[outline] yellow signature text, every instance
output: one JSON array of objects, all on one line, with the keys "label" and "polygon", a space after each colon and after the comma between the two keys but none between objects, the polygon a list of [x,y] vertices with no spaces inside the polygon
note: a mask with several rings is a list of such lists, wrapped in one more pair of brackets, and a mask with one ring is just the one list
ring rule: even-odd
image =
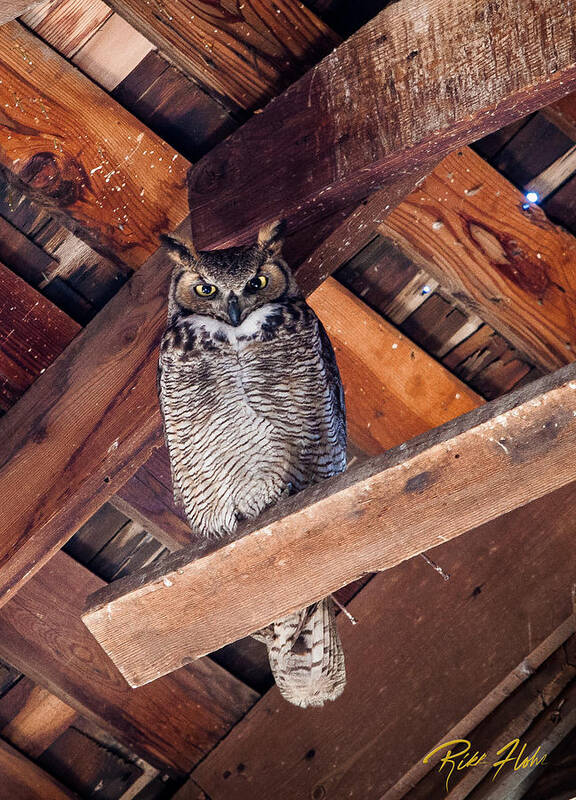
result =
[{"label": "yellow signature text", "polygon": [[[441,774],[446,769],[445,790],[449,791],[449,783],[455,771],[461,771],[487,762],[488,757],[486,752],[472,751],[472,744],[469,740],[461,739],[456,739],[441,744],[428,753],[423,760],[425,764],[438,753],[444,753],[438,764],[438,770]],[[492,780],[494,780],[506,764],[512,765],[514,771],[538,766],[545,761],[547,754],[539,755],[541,748],[539,747],[529,756],[525,756],[526,743],[522,744],[519,739],[513,739],[497,751],[496,756],[501,758],[492,762],[491,768],[495,770]]]}]

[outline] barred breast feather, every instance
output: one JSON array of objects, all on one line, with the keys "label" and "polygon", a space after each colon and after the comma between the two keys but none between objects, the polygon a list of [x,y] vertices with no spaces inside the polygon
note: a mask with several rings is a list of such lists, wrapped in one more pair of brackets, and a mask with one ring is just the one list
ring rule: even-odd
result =
[{"label": "barred breast feather", "polygon": [[234,531],[240,520],[254,518],[288,491],[296,491],[345,469],[345,430],[343,401],[332,349],[319,321],[303,300],[286,307],[275,304],[261,307],[236,328],[198,314],[180,314],[168,329],[163,340],[160,363],[160,396],[175,488],[193,530],[205,536],[218,536]]}]

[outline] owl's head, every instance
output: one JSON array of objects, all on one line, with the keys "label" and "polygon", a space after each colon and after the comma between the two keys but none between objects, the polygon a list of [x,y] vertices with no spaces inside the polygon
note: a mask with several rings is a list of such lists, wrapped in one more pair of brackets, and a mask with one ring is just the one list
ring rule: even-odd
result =
[{"label": "owl's head", "polygon": [[247,316],[264,305],[298,297],[300,293],[293,275],[282,257],[282,223],[275,222],[260,229],[256,244],[245,247],[235,247],[219,250],[197,252],[191,243],[172,236],[163,236],[162,240],[176,266],[172,284],[171,300],[177,308],[217,319],[235,326],[240,325]]}]

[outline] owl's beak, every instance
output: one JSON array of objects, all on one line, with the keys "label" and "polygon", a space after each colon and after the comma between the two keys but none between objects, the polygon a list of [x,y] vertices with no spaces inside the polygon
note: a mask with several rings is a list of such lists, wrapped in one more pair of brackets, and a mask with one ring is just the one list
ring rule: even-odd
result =
[{"label": "owl's beak", "polygon": [[233,293],[231,293],[228,300],[228,314],[230,319],[233,326],[238,326],[240,322],[240,318],[241,314],[240,308],[237,296]]}]

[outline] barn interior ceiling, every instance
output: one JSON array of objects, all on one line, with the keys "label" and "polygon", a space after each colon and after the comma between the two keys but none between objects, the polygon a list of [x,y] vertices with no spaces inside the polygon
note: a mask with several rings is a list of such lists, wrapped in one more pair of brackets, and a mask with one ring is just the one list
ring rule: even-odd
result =
[{"label": "barn interior ceiling", "polygon": [[[573,2],[506,0],[500,3],[350,0],[150,0],[9,0],[0,16],[0,799],[203,800],[429,798],[568,800],[576,795],[576,639],[574,605],[573,353],[576,346],[576,8]],[[158,338],[164,325],[170,266],[158,237],[179,230],[207,249],[250,241],[261,224],[279,216],[287,221],[286,255],[333,343],[345,386],[350,440],[349,470],[319,498],[301,495],[275,510],[283,529],[267,553],[250,550],[251,534],[210,553],[199,548],[174,500],[155,387]],[[348,687],[337,703],[305,712],[284,702],[273,684],[263,644],[241,636],[265,622],[258,592],[265,558],[295,558],[281,601],[297,607],[331,590],[356,621],[338,619],[348,660]],[[239,568],[256,577],[240,609],[223,593],[204,629],[186,629],[189,595],[211,602],[205,565],[222,575]],[[433,749],[452,739],[468,740],[485,762],[448,776]],[[303,516],[314,514],[325,569],[298,572]],[[523,757],[548,753],[544,764],[515,769],[507,762],[493,781],[497,752],[518,738]],[[361,530],[352,517],[361,491],[372,493],[362,507],[378,521]],[[174,625],[160,651],[145,634],[163,627],[167,611]],[[337,553],[327,532],[336,515],[343,540]],[[405,481],[393,486],[393,463],[406,470]],[[388,505],[385,527],[398,535],[381,537],[382,505]]]}]

